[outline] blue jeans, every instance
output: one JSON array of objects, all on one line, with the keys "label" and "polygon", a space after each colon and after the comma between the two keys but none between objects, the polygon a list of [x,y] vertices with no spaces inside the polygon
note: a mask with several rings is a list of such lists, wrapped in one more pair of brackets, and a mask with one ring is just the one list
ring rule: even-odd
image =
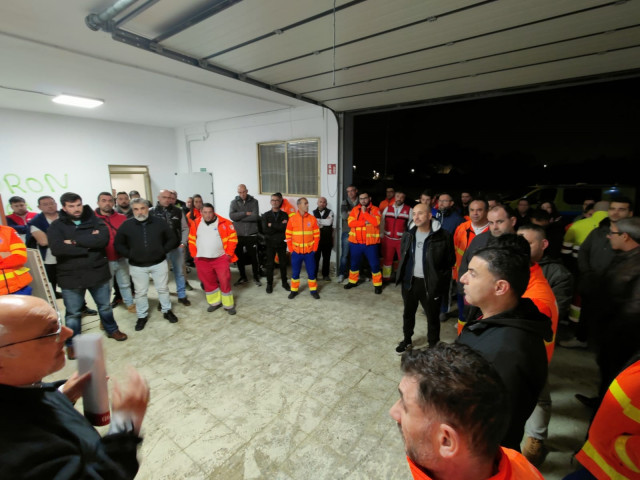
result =
[{"label": "blue jeans", "polygon": [[[173,271],[175,278],[178,298],[186,298],[186,283],[183,272],[184,258],[184,250],[178,247],[167,253],[166,258],[171,262]],[[136,288],[137,291],[137,285]]]},{"label": "blue jeans", "polygon": [[113,281],[116,280],[123,300],[127,308],[133,304],[133,299],[130,286],[130,278],[128,262],[126,258],[122,258],[113,261],[109,261],[109,267],[112,277],[110,284],[113,288]]},{"label": "blue jeans", "polygon": [[341,238],[341,253],[338,273],[340,275],[347,276],[348,274],[347,267],[348,269],[348,261],[350,242],[348,241],[349,237],[349,231],[342,233]]},{"label": "blue jeans", "polygon": [[149,284],[149,274],[153,278],[154,284],[158,294],[162,312],[165,313],[171,310],[171,303],[169,295],[168,282],[168,266],[166,261],[163,261],[158,264],[146,267],[142,267],[130,265],[130,271],[135,287],[135,299],[137,318],[144,318],[148,316],[148,299],[147,295]]},{"label": "blue jeans", "polygon": [[[81,318],[82,310],[85,304],[85,293],[88,290],[97,306],[100,319],[107,333],[110,334],[118,330],[118,326],[114,318],[110,303],[110,293],[111,291],[110,282],[107,281],[102,284],[89,288],[67,289],[61,289],[65,307],[65,323],[67,327],[73,330],[73,336],[81,334]],[[72,337],[65,342],[68,346],[72,345]]]}]

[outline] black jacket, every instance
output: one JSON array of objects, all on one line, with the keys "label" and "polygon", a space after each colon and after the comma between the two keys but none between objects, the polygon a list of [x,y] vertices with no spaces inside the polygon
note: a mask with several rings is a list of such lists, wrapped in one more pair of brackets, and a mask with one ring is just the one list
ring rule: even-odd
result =
[{"label": "black jacket", "polygon": [[[451,234],[442,228],[437,220],[431,220],[431,233],[427,238],[422,260],[427,292],[430,297],[435,297],[445,294],[448,290],[453,266],[455,262],[455,252]],[[415,248],[417,227],[415,226],[409,231],[404,233],[401,239],[400,264],[400,271],[397,277],[396,284],[403,282],[403,288],[410,289],[415,263]]]},{"label": "black jacket", "polygon": [[178,241],[178,245],[181,244],[187,245],[188,239],[188,224],[181,208],[175,206],[163,207],[158,203],[155,207],[149,210],[149,217],[153,216],[166,222],[171,228]]},{"label": "black jacket", "polygon": [[179,245],[178,239],[165,220],[150,215],[146,221],[141,222],[133,218],[126,220],[119,229],[114,240],[114,247],[119,254],[129,259],[131,265],[142,267],[152,266],[158,264],[166,259],[166,254]]},{"label": "black jacket", "polygon": [[[284,211],[280,210],[277,212],[269,211],[264,213],[261,218],[262,224],[262,232],[263,232],[266,245],[275,247],[283,245],[285,241],[285,233],[289,216]],[[271,223],[270,227],[267,225]]]},{"label": "black jacket", "polygon": [[540,312],[530,299],[521,298],[515,308],[490,317],[468,322],[462,331],[457,342],[471,347],[492,363],[506,386],[511,407],[511,421],[501,445],[519,451],[525,424],[537,402],[538,396],[546,381],[548,364],[544,340],[552,341],[551,320]]},{"label": "black jacket", "polygon": [[[94,212],[88,205],[84,205],[79,225],[76,225],[64,210],[60,210],[58,219],[51,223],[47,231],[48,242],[52,253],[57,258],[57,281],[62,289],[88,288],[96,286],[108,281],[111,277],[105,250],[109,240],[109,233],[105,224],[95,216]],[[76,244],[66,244],[63,240],[72,240]]]},{"label": "black jacket", "polygon": [[0,464],[2,468],[1,478],[12,479],[110,479],[117,480],[134,478],[138,469],[136,454],[138,443],[142,440],[133,433],[118,433],[102,437],[58,390],[59,384],[43,384],[38,388],[23,388],[0,385]]}]

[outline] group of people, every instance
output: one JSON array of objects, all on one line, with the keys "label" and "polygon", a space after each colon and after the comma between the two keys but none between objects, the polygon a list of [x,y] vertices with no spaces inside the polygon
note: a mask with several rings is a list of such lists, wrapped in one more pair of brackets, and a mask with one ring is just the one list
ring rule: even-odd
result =
[{"label": "group of people", "polygon": [[[358,287],[365,257],[376,295],[391,280],[400,285],[403,302],[403,337],[394,351],[402,356],[403,378],[399,385],[400,399],[390,411],[404,438],[409,465],[415,478],[542,478],[533,466],[542,463],[552,406],[548,373],[560,320],[570,318],[571,305],[581,301],[580,328],[596,330],[599,341],[596,348],[601,375],[600,396],[591,403],[597,410],[585,445],[577,457],[584,467],[579,478],[633,478],[640,469],[640,418],[632,412],[640,407],[638,311],[640,296],[640,221],[633,216],[633,203],[625,197],[595,203],[594,213],[562,228],[565,259],[549,252],[559,252],[555,223],[563,221],[554,209],[532,211],[524,198],[515,210],[495,198],[476,198],[464,191],[458,206],[452,194],[423,192],[416,206],[407,205],[404,191],[387,188],[385,201],[376,208],[369,194],[349,185],[341,205],[342,237],[337,277],[347,290]],[[273,293],[275,264],[279,264],[281,285],[293,300],[300,292],[300,271],[304,263],[311,297],[318,300],[317,275],[321,258],[323,280],[329,280],[329,260],[333,243],[334,215],[322,196],[311,214],[307,198],[299,198],[294,206],[279,193],[270,196],[271,209],[260,216],[257,201],[242,183],[230,205],[229,220],[218,215],[212,204],[195,195],[182,205],[174,191],[161,190],[154,208],[144,198],[132,198],[124,192],[99,194],[95,211],[75,193],[63,193],[59,212],[53,197],[42,197],[37,201],[42,213],[24,221],[25,230],[0,231],[10,254],[1,256],[6,297],[0,297],[0,385],[14,402],[22,397],[8,387],[20,387],[60,368],[57,346],[48,354],[57,359],[32,378],[6,373],[3,353],[33,341],[52,337],[67,344],[67,358],[75,358],[71,338],[80,332],[86,290],[93,296],[106,336],[119,341],[127,340],[113,317],[110,294],[114,278],[125,306],[137,315],[136,331],[144,328],[150,315],[147,294],[150,275],[158,292],[160,310],[169,323],[177,322],[168,292],[168,262],[172,263],[180,304],[189,306],[184,272],[186,248],[194,262],[211,313],[221,307],[235,315],[230,266],[235,261],[240,275],[235,286],[248,283],[245,267],[251,263],[254,283],[261,287],[260,243],[265,243],[266,293]],[[38,245],[65,302],[65,327],[43,306],[13,294],[28,294],[28,270],[24,272],[25,242],[32,237]],[[453,296],[458,298],[458,339],[451,345],[440,342],[440,324],[447,320]],[[427,349],[412,348],[418,305],[423,306],[428,324]],[[43,327],[27,334],[7,312],[38,316]],[[136,405],[144,414],[146,385],[134,375]],[[140,422],[125,429],[135,449]],[[71,379],[59,390],[64,394],[77,391],[78,379]],[[291,283],[287,281],[287,260],[290,253]],[[44,387],[41,395],[60,393]]]}]

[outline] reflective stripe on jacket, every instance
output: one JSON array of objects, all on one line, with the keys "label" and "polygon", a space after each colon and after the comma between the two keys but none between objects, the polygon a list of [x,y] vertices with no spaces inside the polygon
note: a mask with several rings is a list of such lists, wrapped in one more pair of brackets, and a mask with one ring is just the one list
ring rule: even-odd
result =
[{"label": "reflective stripe on jacket", "polygon": [[[229,261],[234,262],[238,261],[235,252],[236,246],[238,242],[236,230],[232,222],[229,220],[216,214],[218,221],[218,231],[220,235],[225,253],[231,257]],[[190,227],[188,241],[189,252],[193,258],[197,258],[197,249],[196,245],[197,231],[199,225],[202,220],[201,216],[190,223]]]},{"label": "reflective stripe on jacket", "polygon": [[287,244],[289,251],[301,254],[306,254],[316,251],[318,247],[320,238],[320,231],[315,217],[307,212],[303,216],[298,213],[289,217],[285,234]]},{"label": "reflective stripe on jacket", "polygon": [[381,214],[378,208],[370,204],[363,213],[362,206],[358,205],[351,210],[348,219],[348,226],[350,227],[349,238],[349,242],[359,244],[372,245],[380,243],[380,228]]},{"label": "reflective stripe on jacket", "polygon": [[27,261],[27,254],[26,247],[14,229],[7,226],[0,226],[0,295],[6,295],[18,291],[31,283],[33,277],[28,273],[29,269],[24,266]]},{"label": "reflective stripe on jacket", "polygon": [[384,237],[399,241],[407,230],[407,226],[410,219],[409,217],[411,209],[407,204],[403,205],[396,218],[395,211],[395,205],[392,204],[388,206],[384,212]]}]

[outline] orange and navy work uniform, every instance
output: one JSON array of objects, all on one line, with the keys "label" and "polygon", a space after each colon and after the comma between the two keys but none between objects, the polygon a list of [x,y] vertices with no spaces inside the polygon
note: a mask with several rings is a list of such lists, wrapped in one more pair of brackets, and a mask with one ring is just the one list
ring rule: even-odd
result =
[{"label": "orange and navy work uniform", "polygon": [[317,284],[315,258],[315,252],[318,248],[320,239],[320,230],[315,217],[307,212],[303,215],[299,212],[294,215],[289,217],[285,234],[286,241],[288,248],[291,253],[292,278],[290,287],[292,292],[298,292],[300,284],[300,273],[303,261],[307,271],[309,290],[312,292],[317,290]]},{"label": "orange and navy work uniform", "polygon": [[[476,235],[470,220],[468,220],[457,227],[454,233],[453,239],[456,259],[455,265],[453,268],[453,279],[457,281],[458,279],[458,271],[460,267],[463,255],[473,239]],[[489,230],[489,225],[479,233],[483,233]]]},{"label": "orange and navy work uniform", "polygon": [[[486,480],[543,480],[544,478],[536,468],[520,453],[514,450],[503,447],[500,447],[500,460],[498,464],[498,472],[494,475]],[[407,457],[410,469],[414,480],[431,480],[431,478],[410,459]]]},{"label": "orange and navy work uniform", "polygon": [[597,412],[589,429],[587,441],[575,457],[592,475],[599,479],[623,479],[636,480],[640,479],[640,361],[637,361],[622,371],[610,385]]},{"label": "orange and navy work uniform", "polygon": [[351,210],[348,219],[348,225],[350,228],[349,236],[351,260],[351,266],[349,274],[349,283],[357,284],[359,277],[359,268],[363,255],[366,256],[371,268],[372,276],[372,281],[375,286],[382,286],[382,275],[379,262],[378,245],[380,242],[380,230],[381,214],[378,208],[371,204],[363,211],[362,206],[358,205]]},{"label": "orange and navy work uniform", "polygon": [[10,227],[0,225],[0,295],[10,294],[18,291],[28,286],[32,280],[29,270],[25,265],[27,261],[27,254],[26,247],[14,229]]}]

